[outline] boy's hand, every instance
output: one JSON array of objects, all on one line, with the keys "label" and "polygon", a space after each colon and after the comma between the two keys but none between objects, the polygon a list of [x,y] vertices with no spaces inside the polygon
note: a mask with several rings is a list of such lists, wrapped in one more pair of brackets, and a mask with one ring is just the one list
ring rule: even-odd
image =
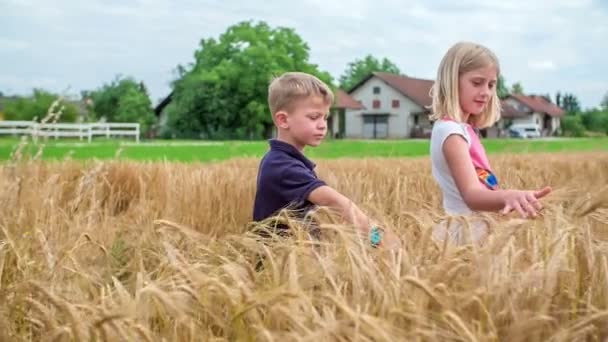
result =
[{"label": "boy's hand", "polygon": [[395,233],[391,230],[385,230],[383,238],[381,243],[380,246],[387,249],[392,250],[396,250],[400,249],[402,245],[401,241]]},{"label": "boy's hand", "polygon": [[377,226],[373,226],[373,228],[369,231],[368,236],[370,242],[373,247],[380,247],[391,250],[396,250],[401,248],[401,242],[397,235],[390,230],[386,230]]}]

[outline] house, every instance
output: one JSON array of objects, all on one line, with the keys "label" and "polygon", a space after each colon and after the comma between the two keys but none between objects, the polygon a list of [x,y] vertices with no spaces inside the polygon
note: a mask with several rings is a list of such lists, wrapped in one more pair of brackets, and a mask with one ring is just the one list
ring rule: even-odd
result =
[{"label": "house", "polygon": [[341,138],[346,135],[346,113],[348,112],[364,110],[367,108],[356,100],[345,91],[341,89],[337,89],[335,93],[335,99],[334,104],[331,109],[331,114],[328,119],[328,131],[327,135],[330,137]]},{"label": "house", "polygon": [[513,124],[535,124],[539,126],[543,136],[550,136],[555,135],[559,132],[560,126],[560,120],[565,114],[564,110],[551,102],[543,96],[533,95],[512,94],[502,100],[502,122],[499,122],[499,129],[504,129]]},{"label": "house", "polygon": [[166,123],[168,118],[166,113],[164,110],[171,102],[172,101],[174,92],[172,90],[166,97],[162,99],[158,105],[154,108],[154,112],[158,119],[158,123],[159,127],[163,127]]},{"label": "house", "polygon": [[[347,138],[363,138],[368,139],[429,137],[433,125],[428,119],[432,99],[430,93],[434,81],[381,72],[373,72],[351,89],[348,93],[363,108],[345,108],[345,131],[343,136]],[[501,119],[492,127],[482,130],[481,134],[485,137],[493,137],[504,136],[507,128],[512,124],[537,124],[544,136],[556,135],[560,128],[560,119],[564,114],[564,110],[560,108],[542,96],[513,94],[501,101]]]},{"label": "house", "polygon": [[357,103],[361,104],[361,108],[349,108],[345,110],[345,132],[344,137],[349,138],[379,139],[386,138],[409,138],[415,136],[429,136],[431,124],[428,119],[431,102],[430,91],[434,81],[383,72],[373,72],[353,87],[348,93]]}]

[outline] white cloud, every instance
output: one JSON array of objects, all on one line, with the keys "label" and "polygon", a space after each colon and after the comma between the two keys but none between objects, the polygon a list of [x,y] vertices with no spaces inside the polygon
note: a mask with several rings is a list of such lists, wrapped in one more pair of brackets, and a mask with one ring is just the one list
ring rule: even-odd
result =
[{"label": "white cloud", "polygon": [[557,67],[554,61],[550,60],[542,60],[538,61],[530,61],[528,64],[530,68],[530,69],[534,70],[547,71],[551,71],[556,70]]},{"label": "white cloud", "polygon": [[9,38],[4,38],[0,37],[0,47],[1,49],[12,50],[21,50],[26,49],[31,45],[27,42],[22,40],[13,39]]}]

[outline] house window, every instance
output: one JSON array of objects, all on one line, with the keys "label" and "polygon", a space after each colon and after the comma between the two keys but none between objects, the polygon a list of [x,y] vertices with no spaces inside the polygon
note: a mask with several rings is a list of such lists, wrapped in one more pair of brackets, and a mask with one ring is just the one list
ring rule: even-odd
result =
[{"label": "house window", "polygon": [[374,86],[376,87],[373,87],[373,94],[380,94],[381,90],[382,89],[378,86]]},{"label": "house window", "polygon": [[392,100],[392,108],[399,108],[400,106],[400,101],[398,100]]},{"label": "house window", "polygon": [[379,109],[381,104],[380,101],[381,100],[373,100],[373,105],[371,106],[375,109]]}]

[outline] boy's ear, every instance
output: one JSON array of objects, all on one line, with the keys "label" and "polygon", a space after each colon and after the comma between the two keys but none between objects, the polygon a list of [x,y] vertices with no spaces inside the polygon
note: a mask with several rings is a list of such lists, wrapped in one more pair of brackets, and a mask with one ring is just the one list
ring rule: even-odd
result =
[{"label": "boy's ear", "polygon": [[279,111],[275,113],[275,119],[277,127],[284,129],[288,129],[288,124],[287,119],[288,115],[287,112],[283,111]]}]

